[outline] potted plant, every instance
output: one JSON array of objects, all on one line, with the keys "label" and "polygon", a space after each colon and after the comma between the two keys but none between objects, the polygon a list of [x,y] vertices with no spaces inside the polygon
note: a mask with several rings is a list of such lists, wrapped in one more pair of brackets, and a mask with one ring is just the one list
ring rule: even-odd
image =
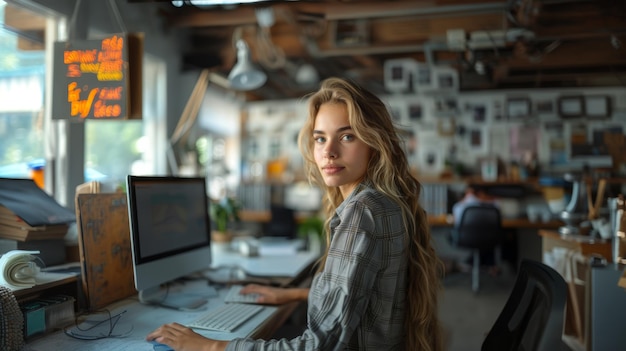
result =
[{"label": "potted plant", "polygon": [[212,202],[210,208],[211,219],[215,225],[215,229],[212,232],[212,240],[218,242],[227,242],[231,240],[233,235],[230,230],[230,224],[241,221],[238,214],[239,206],[233,198],[224,198],[219,201]]},{"label": "potted plant", "polygon": [[321,254],[323,253],[326,242],[324,226],[324,221],[320,217],[316,216],[310,216],[301,221],[298,226],[298,236],[306,240],[309,251],[316,251]]}]

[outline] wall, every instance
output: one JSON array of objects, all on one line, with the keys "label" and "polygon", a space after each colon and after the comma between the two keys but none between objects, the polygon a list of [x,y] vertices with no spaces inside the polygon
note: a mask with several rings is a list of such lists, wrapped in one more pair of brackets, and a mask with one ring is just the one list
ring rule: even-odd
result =
[{"label": "wall", "polygon": [[[581,152],[572,148],[571,137],[582,134],[587,138],[582,143],[591,143],[594,131],[612,128],[623,134],[626,130],[626,88],[608,88],[604,89],[573,89],[464,92],[452,95],[389,95],[381,97],[388,105],[397,125],[405,133],[406,149],[411,164],[420,175],[436,176],[443,172],[445,163],[456,160],[468,168],[476,170],[480,159],[490,156],[498,157],[506,162],[520,161],[524,150],[535,151],[544,170],[562,171],[580,168],[585,161],[598,166],[609,157],[584,157],[584,151],[598,151],[591,147],[583,147]],[[247,106],[249,117],[246,126],[246,138],[242,140],[243,174],[244,181],[264,181],[273,176],[267,174],[268,167],[261,167],[265,173],[261,174],[251,172],[255,164],[265,165],[272,160],[286,160],[284,177],[289,178],[296,174],[301,164],[300,156],[296,146],[295,139],[306,113],[305,102],[298,100],[251,103]],[[599,118],[585,116],[573,118],[562,118],[559,114],[559,98],[581,96],[584,102],[587,97],[606,96],[610,98],[610,116]],[[529,112],[523,112],[526,103]]]}]

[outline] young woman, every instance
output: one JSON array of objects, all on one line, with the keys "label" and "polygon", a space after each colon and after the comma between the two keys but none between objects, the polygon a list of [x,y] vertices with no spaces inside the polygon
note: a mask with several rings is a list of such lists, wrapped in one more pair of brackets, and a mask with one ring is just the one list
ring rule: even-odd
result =
[{"label": "young woman", "polygon": [[387,108],[379,98],[355,84],[334,77],[323,81],[320,89],[310,97],[308,117],[299,137],[299,145],[305,160],[305,170],[310,179],[325,192],[324,201],[328,248],[309,289],[283,289],[249,285],[243,292],[260,293],[259,302],[277,304],[308,298],[307,327],[301,335],[292,339],[269,340],[236,339],[228,342],[209,340],[178,324],[164,325],[147,336],[148,340],[155,340],[181,350],[442,350],[441,332],[437,315],[442,267],[432,245],[425,212],[419,205],[420,183],[411,175],[400,137],[394,127]]}]

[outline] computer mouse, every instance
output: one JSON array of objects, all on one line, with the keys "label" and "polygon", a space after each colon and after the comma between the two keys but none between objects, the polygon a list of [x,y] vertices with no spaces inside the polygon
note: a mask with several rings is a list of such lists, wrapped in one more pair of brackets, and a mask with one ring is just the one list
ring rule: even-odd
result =
[{"label": "computer mouse", "polygon": [[148,341],[153,345],[153,350],[156,351],[175,351],[171,347],[165,344],[160,343],[154,340],[150,340],[152,341]]}]

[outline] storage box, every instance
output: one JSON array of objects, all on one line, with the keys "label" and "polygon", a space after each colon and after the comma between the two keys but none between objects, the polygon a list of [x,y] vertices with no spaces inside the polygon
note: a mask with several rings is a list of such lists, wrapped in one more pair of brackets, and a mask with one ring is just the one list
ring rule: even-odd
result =
[{"label": "storage box", "polygon": [[73,322],[75,315],[75,307],[74,309],[75,300],[73,297],[64,295],[55,295],[50,297],[29,301],[20,305],[22,311],[24,316],[24,337],[27,339],[59,329]]}]

